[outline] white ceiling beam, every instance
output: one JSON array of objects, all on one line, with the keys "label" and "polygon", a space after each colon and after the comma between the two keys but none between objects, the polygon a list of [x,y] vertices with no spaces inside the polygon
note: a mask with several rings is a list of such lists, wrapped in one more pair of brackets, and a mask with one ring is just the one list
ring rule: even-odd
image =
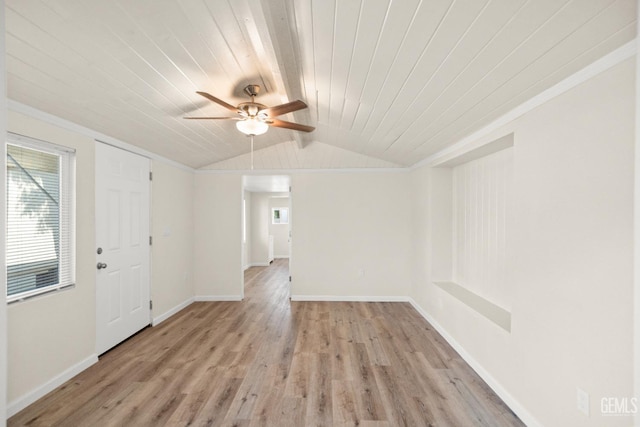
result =
[{"label": "white ceiling beam", "polygon": [[[250,3],[254,11],[253,16],[257,34],[256,40],[252,39],[252,44],[260,43],[259,49],[263,52],[271,67],[274,83],[279,92],[287,95],[282,98],[282,103],[299,99],[306,101],[305,92],[301,77],[302,73],[300,48],[298,38],[296,34],[295,18],[292,3],[286,0],[251,0]],[[312,134],[292,131],[293,138],[301,149],[313,141]],[[309,109],[306,109],[292,113],[294,121],[304,124],[313,125]]]}]

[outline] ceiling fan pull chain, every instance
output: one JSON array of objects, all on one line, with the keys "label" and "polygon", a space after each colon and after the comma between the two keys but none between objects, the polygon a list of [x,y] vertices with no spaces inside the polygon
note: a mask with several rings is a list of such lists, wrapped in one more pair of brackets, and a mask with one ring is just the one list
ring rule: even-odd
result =
[{"label": "ceiling fan pull chain", "polygon": [[251,170],[255,169],[254,168],[254,134],[250,135],[251,141]]}]

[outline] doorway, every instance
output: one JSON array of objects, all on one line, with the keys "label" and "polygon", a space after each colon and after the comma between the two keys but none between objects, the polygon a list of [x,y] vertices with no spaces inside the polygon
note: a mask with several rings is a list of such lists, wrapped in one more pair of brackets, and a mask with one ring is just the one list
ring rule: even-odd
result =
[{"label": "doorway", "polygon": [[[263,268],[271,266],[277,259],[279,272],[286,266],[288,278],[292,257],[292,226],[293,220],[291,182],[291,177],[284,175],[248,175],[243,177],[242,200],[243,223],[242,240],[242,289],[245,290],[245,272],[251,268]],[[287,286],[287,295],[290,296],[290,286]]]},{"label": "doorway", "polygon": [[96,142],[96,282],[96,354],[102,354],[148,325],[151,317],[150,298],[150,159],[103,143]]}]

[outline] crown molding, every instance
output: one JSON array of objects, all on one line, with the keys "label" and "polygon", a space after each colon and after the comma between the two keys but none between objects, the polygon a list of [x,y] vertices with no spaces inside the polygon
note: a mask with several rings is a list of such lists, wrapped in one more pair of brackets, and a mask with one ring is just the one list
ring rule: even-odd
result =
[{"label": "crown molding", "polygon": [[480,139],[499,129],[503,126],[562,94],[634,56],[637,51],[637,40],[634,39],[601,58],[518,106],[485,126],[444,149],[439,151],[409,167],[410,171],[425,166],[431,166],[438,163],[441,159],[457,152],[460,155],[484,145],[484,143],[479,143]]},{"label": "crown molding", "polygon": [[146,150],[131,144],[101,133],[59,117],[13,100],[7,99],[7,104],[8,110],[34,118],[50,124],[88,137],[100,142],[146,157],[155,161],[159,161],[185,171],[194,173],[194,169],[190,167]]},{"label": "crown molding", "polygon": [[275,169],[246,170],[230,170],[202,169],[195,170],[195,174],[229,174],[252,175],[281,175],[304,174],[322,174],[351,173],[407,173],[410,169],[406,167],[399,167],[397,168],[346,168],[338,169],[334,168],[330,169]]}]

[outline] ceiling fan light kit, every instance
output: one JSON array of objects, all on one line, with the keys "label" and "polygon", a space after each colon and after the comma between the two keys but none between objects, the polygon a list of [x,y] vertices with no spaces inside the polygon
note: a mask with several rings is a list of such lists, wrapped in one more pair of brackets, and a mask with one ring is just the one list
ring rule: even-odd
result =
[{"label": "ceiling fan light kit", "polygon": [[260,121],[255,118],[250,117],[245,120],[238,121],[236,124],[236,128],[241,132],[247,135],[261,135],[267,132],[269,125],[263,121]]}]

